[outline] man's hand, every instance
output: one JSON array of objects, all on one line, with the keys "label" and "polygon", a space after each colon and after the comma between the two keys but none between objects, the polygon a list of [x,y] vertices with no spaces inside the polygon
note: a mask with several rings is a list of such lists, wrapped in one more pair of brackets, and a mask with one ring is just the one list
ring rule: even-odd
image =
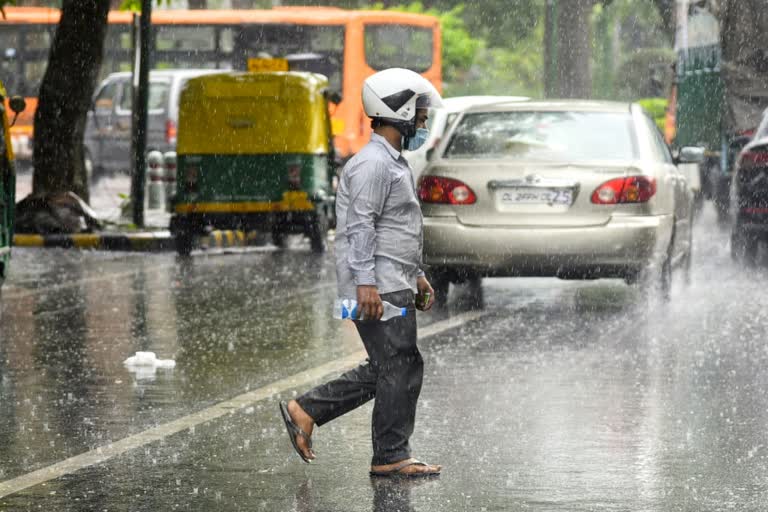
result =
[{"label": "man's hand", "polygon": [[359,285],[357,288],[357,300],[360,311],[364,320],[380,320],[383,314],[383,305],[376,286],[374,285]]},{"label": "man's hand", "polygon": [[435,296],[434,291],[427,279],[422,276],[417,279],[417,284],[418,294],[416,298],[416,308],[423,311],[427,311],[430,310],[435,300]]}]

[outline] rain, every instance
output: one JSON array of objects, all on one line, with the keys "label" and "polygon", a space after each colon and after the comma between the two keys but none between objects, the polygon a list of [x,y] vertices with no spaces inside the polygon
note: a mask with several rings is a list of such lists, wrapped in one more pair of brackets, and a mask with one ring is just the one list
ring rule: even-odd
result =
[{"label": "rain", "polygon": [[[768,379],[767,314],[768,114],[764,36],[768,23],[756,0],[336,1],[205,0],[65,2],[0,2],[0,79],[6,94],[0,197],[0,510],[78,511],[210,510],[427,512],[432,511],[759,511],[768,503]],[[69,46],[58,19],[99,12],[92,34]],[[56,75],[69,64],[83,80],[63,104],[50,86],[73,87],[73,76]],[[383,457],[387,420],[407,450]],[[386,319],[371,319],[369,287],[385,302]],[[140,15],[152,11],[151,39],[142,53]],[[305,465],[301,430],[307,432],[315,458]],[[99,67],[88,62],[92,44],[104,49]],[[380,94],[378,76],[400,77]],[[340,397],[341,376],[359,387]],[[405,454],[426,463],[395,468]],[[423,359],[423,374],[400,367]],[[415,425],[406,413],[416,395]],[[55,127],[72,122],[67,138]]]}]

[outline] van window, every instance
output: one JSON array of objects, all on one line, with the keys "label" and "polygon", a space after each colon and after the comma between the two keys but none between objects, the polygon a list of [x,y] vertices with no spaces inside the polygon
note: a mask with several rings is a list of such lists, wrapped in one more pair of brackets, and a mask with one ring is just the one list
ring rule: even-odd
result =
[{"label": "van window", "polygon": [[[149,111],[167,111],[168,105],[170,90],[170,84],[167,82],[151,82],[149,94]],[[120,105],[120,109],[124,111],[132,111],[132,103],[133,87],[130,82],[126,82],[121,99]]]},{"label": "van window", "polygon": [[111,112],[115,106],[116,97],[119,89],[119,84],[116,82],[110,82],[105,85],[98,93],[94,101],[95,110],[101,112]]}]

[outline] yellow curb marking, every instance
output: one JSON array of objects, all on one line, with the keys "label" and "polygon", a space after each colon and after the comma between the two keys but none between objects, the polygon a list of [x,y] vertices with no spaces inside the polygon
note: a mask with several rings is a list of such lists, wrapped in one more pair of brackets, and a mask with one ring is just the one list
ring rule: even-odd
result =
[{"label": "yellow curb marking", "polygon": [[27,247],[44,247],[44,237],[40,235],[18,234],[14,235],[13,242],[14,246]]}]

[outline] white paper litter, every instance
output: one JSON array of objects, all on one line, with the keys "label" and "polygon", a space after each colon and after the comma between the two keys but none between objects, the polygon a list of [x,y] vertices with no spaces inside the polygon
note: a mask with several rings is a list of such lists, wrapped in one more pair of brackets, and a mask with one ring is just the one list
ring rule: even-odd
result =
[{"label": "white paper litter", "polygon": [[158,359],[154,352],[149,352],[137,351],[135,355],[127,358],[123,363],[126,367],[142,367],[165,368],[175,368],[176,362],[172,359]]}]

